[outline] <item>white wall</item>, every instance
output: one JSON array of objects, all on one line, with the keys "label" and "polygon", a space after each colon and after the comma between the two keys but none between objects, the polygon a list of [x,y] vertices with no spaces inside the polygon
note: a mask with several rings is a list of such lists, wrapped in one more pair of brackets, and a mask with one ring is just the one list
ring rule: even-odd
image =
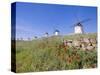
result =
[{"label": "white wall", "polygon": [[78,33],[82,34],[83,32],[83,27],[81,26],[75,26],[75,32],[73,32],[77,34]]}]

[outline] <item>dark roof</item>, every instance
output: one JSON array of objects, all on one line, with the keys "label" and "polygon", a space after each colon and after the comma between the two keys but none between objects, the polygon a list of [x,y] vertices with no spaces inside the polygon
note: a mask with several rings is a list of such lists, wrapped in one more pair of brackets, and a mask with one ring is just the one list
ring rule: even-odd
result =
[{"label": "dark roof", "polygon": [[55,32],[60,32],[60,31],[56,29]]},{"label": "dark roof", "polygon": [[47,34],[48,34],[48,32],[44,33]]},{"label": "dark roof", "polygon": [[82,26],[82,24],[80,23],[78,23],[74,26]]}]

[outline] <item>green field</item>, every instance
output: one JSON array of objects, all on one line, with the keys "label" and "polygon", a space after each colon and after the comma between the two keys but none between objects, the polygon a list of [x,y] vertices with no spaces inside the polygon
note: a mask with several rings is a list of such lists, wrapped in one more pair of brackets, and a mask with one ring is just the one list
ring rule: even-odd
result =
[{"label": "green field", "polygon": [[68,35],[61,37],[63,36],[54,36],[46,38],[43,38],[35,39],[31,41],[16,41],[16,72],[30,72],[47,71],[52,71],[61,70],[78,69],[95,68],[97,67],[97,50],[98,49],[89,51],[85,51],[78,49],[79,50],[71,48],[68,47],[65,51],[65,49],[61,47],[61,49],[59,46],[62,42],[62,38],[67,39],[79,39],[80,37],[84,37],[97,38],[97,35],[95,34],[87,34],[89,35],[83,34],[85,35],[72,35],[66,36]]}]

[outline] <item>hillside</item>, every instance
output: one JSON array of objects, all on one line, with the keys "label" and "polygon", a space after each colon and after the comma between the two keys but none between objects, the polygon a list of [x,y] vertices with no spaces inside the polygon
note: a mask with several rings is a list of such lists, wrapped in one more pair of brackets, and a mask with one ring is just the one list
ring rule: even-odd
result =
[{"label": "hillside", "polygon": [[[63,39],[66,40],[79,40],[81,38],[90,38],[95,39],[97,38],[97,34],[95,33],[93,34],[76,35],[57,36],[52,36],[47,38],[43,38],[35,39],[31,41],[16,41],[16,71],[19,72],[28,72],[41,71],[45,71],[62,70],[77,69],[92,68],[96,68],[97,66],[97,47],[95,49],[93,50],[89,50],[85,51],[80,49],[74,48],[76,47],[72,47],[64,46],[62,43]],[[96,47],[97,45],[96,43]]]}]

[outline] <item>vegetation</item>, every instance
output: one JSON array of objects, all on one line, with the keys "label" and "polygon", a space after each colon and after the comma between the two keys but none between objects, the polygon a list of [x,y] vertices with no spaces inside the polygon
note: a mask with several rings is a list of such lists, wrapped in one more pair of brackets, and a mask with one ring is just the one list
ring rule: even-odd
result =
[{"label": "vegetation", "polygon": [[[85,51],[79,49],[79,50],[73,48],[65,47],[67,48],[62,47],[58,47],[60,46],[62,42],[62,38],[61,36],[57,37],[55,36],[53,36],[51,37],[38,39],[30,41],[17,41],[16,44],[16,72],[28,72],[45,71],[62,70],[77,69],[92,68],[96,68],[97,66],[97,50]],[[71,39],[69,38],[73,39],[71,35],[70,37],[68,36],[63,37],[66,39]],[[88,37],[91,37],[96,38],[96,37],[95,33],[94,35],[88,35]],[[74,39],[76,39],[80,37],[81,35],[75,36],[74,34]],[[87,35],[82,36],[84,35],[81,36],[83,37],[87,37]]]}]

